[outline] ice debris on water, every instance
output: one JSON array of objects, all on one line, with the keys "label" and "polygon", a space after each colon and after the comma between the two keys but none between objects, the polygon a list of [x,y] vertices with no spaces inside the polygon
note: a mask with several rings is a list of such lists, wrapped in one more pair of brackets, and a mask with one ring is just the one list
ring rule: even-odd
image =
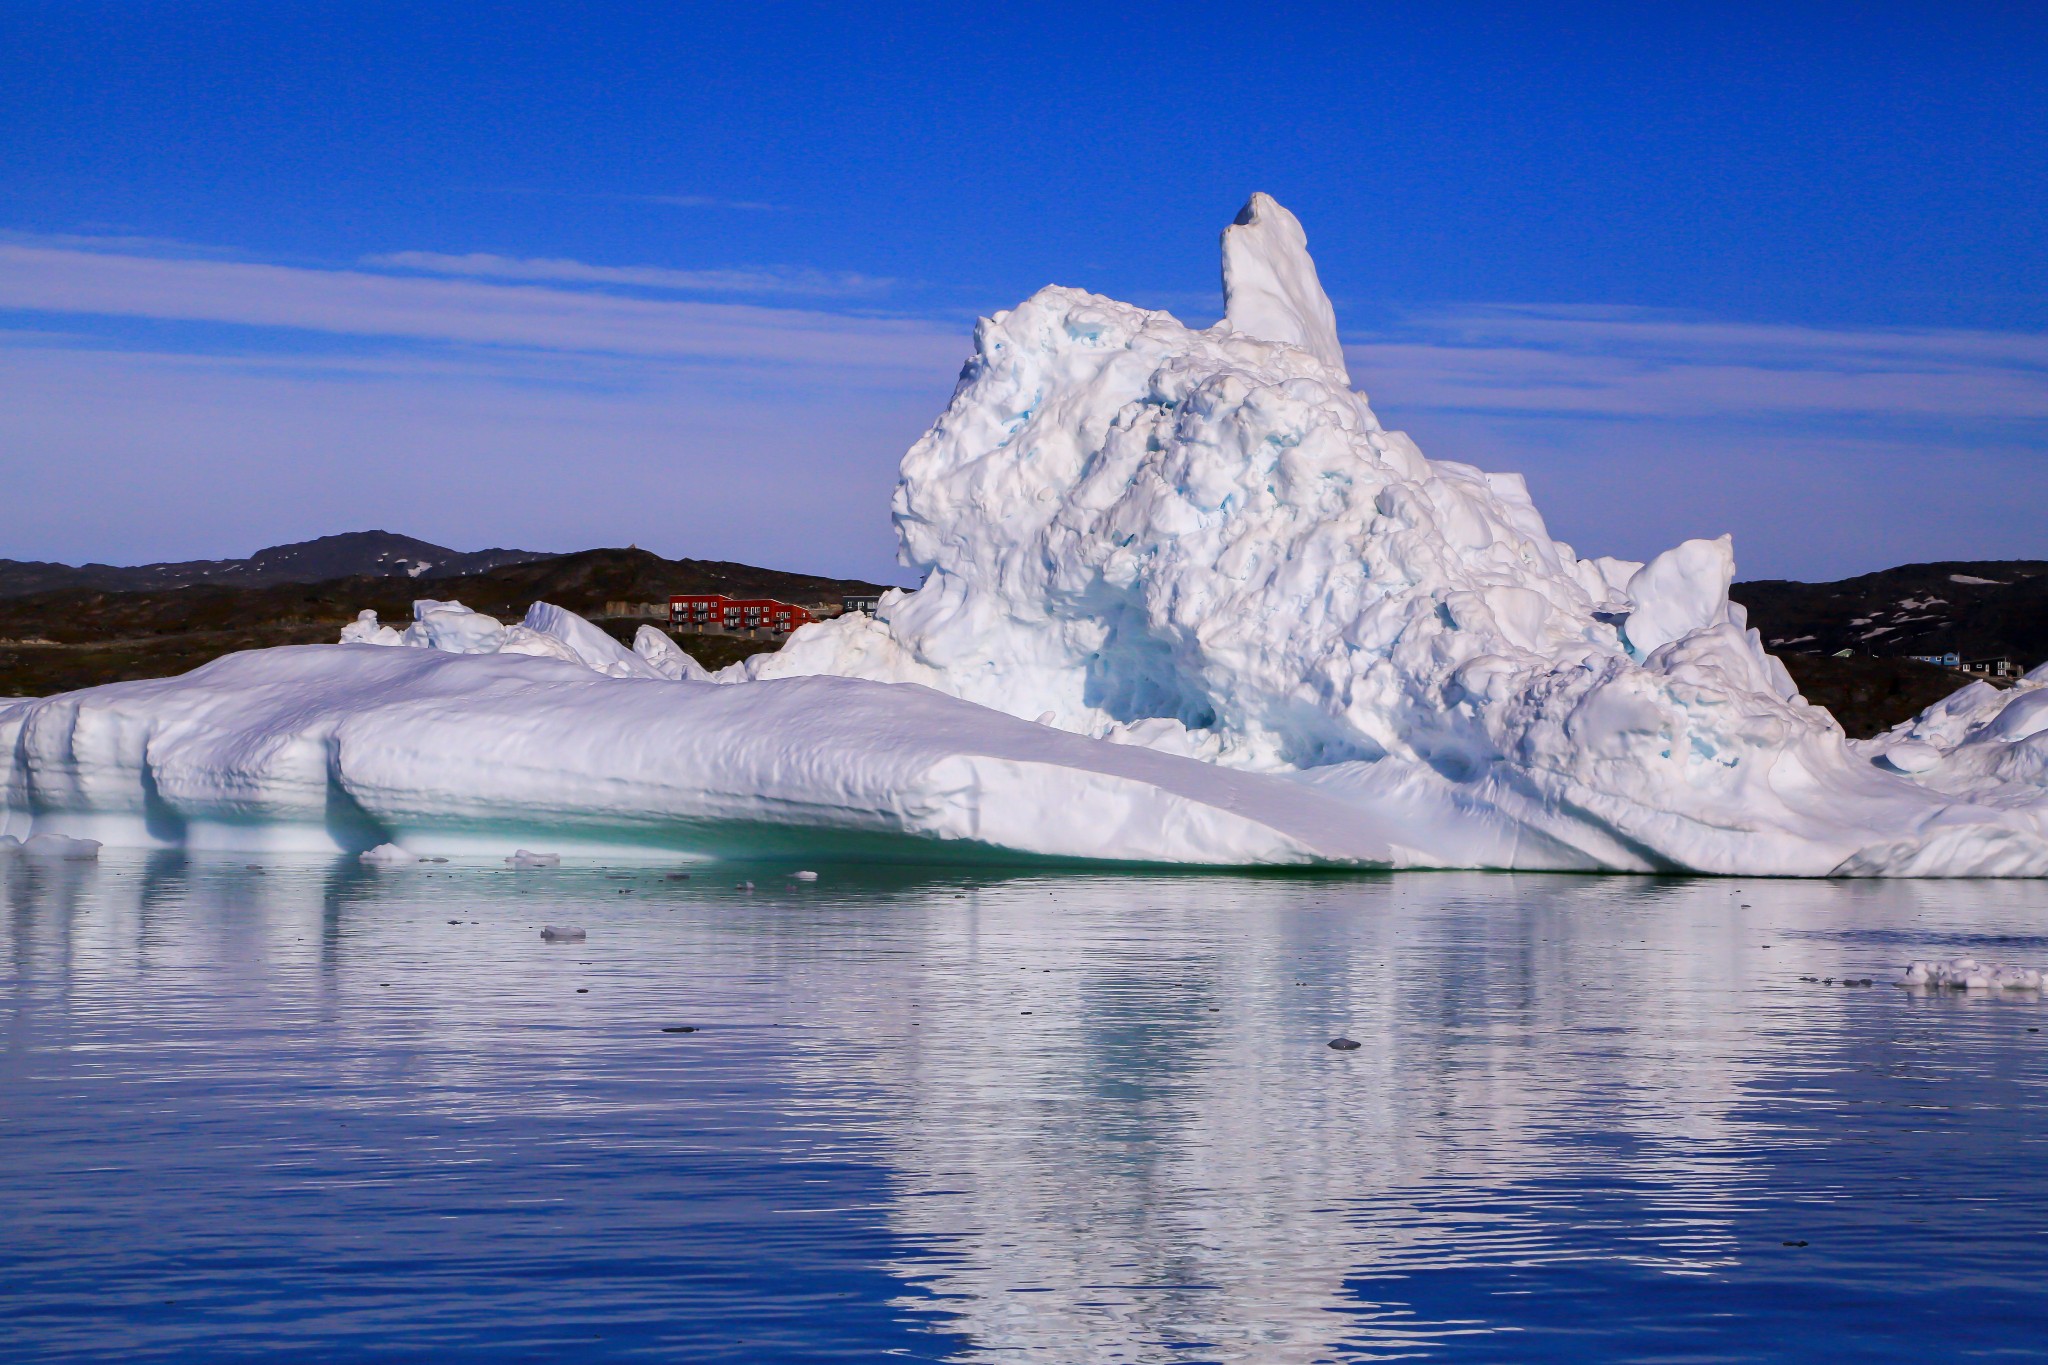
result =
[{"label": "ice debris on water", "polygon": [[89,861],[97,859],[103,844],[97,840],[69,837],[52,832],[31,835],[25,842],[11,836],[0,836],[0,857],[19,856],[48,861]]},{"label": "ice debris on water", "polygon": [[1969,957],[1914,961],[1907,968],[1900,984],[1911,987],[1989,991],[2010,990],[2042,990],[2047,979],[2041,970],[1995,963],[1984,963]]},{"label": "ice debris on water", "polygon": [[560,866],[561,854],[534,852],[521,848],[503,860],[513,868],[542,868]]},{"label": "ice debris on water", "polygon": [[403,838],[451,826],[523,838],[543,820],[566,842],[699,853],[788,847],[791,828],[900,847],[906,838],[955,850],[1185,864],[1327,864],[1825,876],[2048,876],[2048,664],[2004,690],[1975,682],[1884,736],[1856,742],[1798,690],[1729,596],[1736,558],[1729,538],[1689,540],[1643,562],[1582,554],[1551,535],[1520,476],[1427,457],[1352,388],[1335,320],[1298,219],[1259,193],[1223,232],[1224,318],[1209,327],[1056,285],[979,321],[949,407],[903,458],[894,503],[900,560],[923,586],[793,633],[783,647],[707,676],[656,629],[624,646],[575,613],[537,602],[513,625],[449,600],[420,599],[402,630],[367,613],[342,632],[345,643],[233,654],[185,676],[0,703],[0,827],[83,816],[141,846],[172,826],[196,842],[248,837],[248,810],[315,842],[341,809]]},{"label": "ice debris on water", "polygon": [[367,865],[382,867],[392,867],[415,864],[418,860],[414,854],[392,843],[384,843],[359,854],[359,861]]},{"label": "ice debris on water", "polygon": [[540,935],[543,941],[552,943],[557,942],[569,943],[586,941],[587,935],[585,929],[575,926],[563,926],[547,925],[542,928]]}]

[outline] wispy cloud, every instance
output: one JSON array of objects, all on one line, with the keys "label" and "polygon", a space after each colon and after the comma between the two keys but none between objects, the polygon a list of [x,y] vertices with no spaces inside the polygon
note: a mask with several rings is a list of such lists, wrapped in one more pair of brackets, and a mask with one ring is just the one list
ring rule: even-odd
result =
[{"label": "wispy cloud", "polygon": [[898,458],[946,399],[945,376],[919,390],[847,370],[802,370],[799,383],[734,382],[730,371],[561,353],[221,357],[154,350],[11,346],[0,331],[0,466],[8,470],[8,496],[0,499],[0,544],[14,557],[124,562],[203,557],[340,530],[398,523],[440,543],[567,549],[634,542],[663,552],[893,579],[888,503]]},{"label": "wispy cloud", "polygon": [[[185,557],[216,553],[248,506],[292,507],[294,535],[370,523],[391,487],[420,490],[422,534],[452,542],[598,543],[609,537],[721,556],[877,565],[887,557],[886,495],[898,454],[939,409],[968,346],[968,322],[858,316],[856,277],[819,276],[843,293],[792,286],[801,273],[700,271],[489,255],[395,252],[342,269],[253,261],[186,243],[0,235],[0,421],[0,451],[28,470],[0,501],[0,540],[39,557]],[[1913,558],[2039,555],[2048,484],[2048,338],[2032,333],[1763,325],[1626,310],[1501,305],[1417,312],[1347,344],[1353,374],[1388,423],[1411,429],[1431,456],[1526,472],[1552,527],[1587,551],[1641,558],[1686,536],[1736,531],[1745,573],[1831,576]]]},{"label": "wispy cloud", "polygon": [[1765,419],[2036,421],[2048,417],[2048,336],[1950,329],[1853,329],[1751,324],[1672,317],[1639,310],[1496,307],[1417,315],[1381,337],[1354,339],[1345,349],[1355,378],[1408,408],[1481,413],[1747,422]]},{"label": "wispy cloud", "polygon": [[687,194],[617,194],[604,197],[623,202],[637,202],[684,208],[706,208],[750,212],[774,212],[785,211],[785,206],[765,202],[727,199],[710,196]]},{"label": "wispy cloud", "polygon": [[527,284],[501,284],[463,278],[420,278],[357,270],[324,269],[0,242],[0,309],[276,328],[348,336],[608,354],[708,363],[794,364],[925,375],[958,367],[964,345],[960,329],[921,321],[856,317],[818,310],[682,300],[661,300]]},{"label": "wispy cloud", "polygon": [[599,202],[649,204],[679,208],[745,212],[788,212],[789,206],[768,202],[692,193],[647,193],[563,190],[518,186],[459,186],[461,192],[495,195],[543,197]]},{"label": "wispy cloud", "polygon": [[403,251],[364,257],[361,265],[443,275],[615,286],[659,291],[795,295],[817,297],[872,297],[887,292],[894,280],[852,273],[768,268],[689,270],[650,266],[604,266],[563,258],[518,258],[486,253],[453,254],[422,251]]},{"label": "wispy cloud", "polygon": [[1385,422],[1411,430],[1430,455],[1525,473],[1553,529],[1584,549],[1641,559],[1685,537],[1734,531],[1744,575],[1827,578],[1916,559],[2037,557],[2047,549],[2034,507],[2048,501],[2048,336],[1960,329],[1824,328],[1668,316],[1644,310],[1497,306],[1420,313],[1345,346],[1351,372]]},{"label": "wispy cloud", "polygon": [[34,233],[0,228],[0,243],[42,248],[59,247],[104,254],[137,254],[156,258],[243,259],[244,253],[222,246],[115,230],[65,233]]},{"label": "wispy cloud", "polygon": [[606,281],[512,282],[281,265],[106,241],[40,242],[0,240],[0,447],[12,481],[0,507],[0,540],[13,554],[76,560],[180,558],[391,520],[454,544],[519,543],[545,548],[635,542],[672,552],[874,575],[889,574],[888,494],[898,456],[939,408],[969,344],[965,325],[844,315],[815,308],[625,296],[575,286]]}]

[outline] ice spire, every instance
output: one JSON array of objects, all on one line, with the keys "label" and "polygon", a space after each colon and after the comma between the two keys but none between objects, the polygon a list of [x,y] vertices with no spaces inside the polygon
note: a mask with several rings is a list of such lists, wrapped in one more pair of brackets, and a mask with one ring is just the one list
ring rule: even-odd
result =
[{"label": "ice spire", "polygon": [[1299,219],[1269,195],[1256,191],[1222,235],[1222,273],[1227,318],[1234,330],[1263,340],[1292,344],[1309,351],[1349,383],[1331,303],[1321,287]]}]

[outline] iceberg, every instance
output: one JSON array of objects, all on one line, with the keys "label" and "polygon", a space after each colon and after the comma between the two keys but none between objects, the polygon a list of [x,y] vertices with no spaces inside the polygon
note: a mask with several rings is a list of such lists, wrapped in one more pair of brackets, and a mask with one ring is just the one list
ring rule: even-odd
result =
[{"label": "iceberg", "polygon": [[865,612],[801,627],[780,650],[710,675],[660,631],[643,628],[630,650],[576,614],[539,602],[514,626],[451,602],[421,600],[403,632],[364,612],[340,643],[232,655],[188,675],[0,705],[5,833],[54,832],[124,843],[502,853],[519,846],[700,855],[796,850],[879,856],[1053,857],[1178,864],[1516,868],[1821,876],[2048,876],[2048,666],[2006,691],[1975,683],[1885,736],[1858,743],[1803,698],[1728,596],[1736,565],[1731,540],[1690,540],[1643,563],[1581,555],[1549,534],[1521,478],[1427,457],[1354,389],[1300,221],[1262,193],[1223,232],[1224,319],[1208,328],[1060,285],[980,321],[949,407],[905,456],[892,508],[903,562],[923,580]]},{"label": "iceberg", "polygon": [[102,846],[97,840],[71,838],[51,831],[32,835],[25,842],[12,836],[0,836],[0,857],[25,856],[32,859],[54,861],[95,861]]},{"label": "iceberg", "polygon": [[2043,670],[2009,694],[1982,687],[1951,722],[1915,729],[1922,769],[1882,760],[1895,741],[1858,746],[1798,691],[1727,596],[1735,565],[1729,540],[1691,540],[1643,564],[1580,555],[1549,535],[1520,478],[1426,458],[1405,434],[1384,429],[1349,380],[1299,222],[1269,197],[1257,194],[1223,235],[1225,321],[1197,332],[1168,315],[1059,286],[981,321],[950,407],[904,459],[894,510],[905,563],[926,576],[919,591],[886,595],[874,614],[803,627],[781,652],[747,661],[753,679],[822,674],[912,682],[1098,739],[1149,744],[1240,770],[1280,773],[1351,804],[1414,863],[1775,874],[2040,875],[2048,872],[2048,727]]},{"label": "iceberg", "polygon": [[561,855],[554,853],[539,853],[520,848],[503,860],[506,864],[518,869],[530,869],[558,867],[561,861]]}]

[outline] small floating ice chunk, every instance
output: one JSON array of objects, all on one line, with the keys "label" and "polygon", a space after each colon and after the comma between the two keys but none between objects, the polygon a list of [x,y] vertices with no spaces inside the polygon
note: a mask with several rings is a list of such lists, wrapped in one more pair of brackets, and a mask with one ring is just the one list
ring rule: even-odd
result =
[{"label": "small floating ice chunk", "polygon": [[403,642],[402,633],[395,628],[380,624],[377,611],[366,609],[359,612],[356,620],[343,628],[340,638],[342,644],[358,643],[385,646],[397,646]]},{"label": "small floating ice chunk", "polygon": [[35,834],[21,845],[21,852],[32,858],[68,861],[96,860],[102,846],[99,841],[88,839],[76,839],[53,833]]},{"label": "small floating ice chunk", "polygon": [[1900,984],[1911,987],[1972,990],[2042,990],[2048,981],[2041,970],[1994,963],[1982,963],[1972,957],[1936,960],[1917,960],[1909,965]]},{"label": "small floating ice chunk", "polygon": [[417,861],[416,856],[393,843],[385,843],[364,852],[359,857],[360,862],[367,865],[389,867],[412,864]]},{"label": "small floating ice chunk", "polygon": [[819,873],[809,870],[800,870],[791,874],[791,881],[813,882],[818,880]]},{"label": "small floating ice chunk", "polygon": [[559,866],[561,859],[560,854],[532,852],[521,848],[503,861],[516,868],[538,868]]},{"label": "small floating ice chunk", "polygon": [[475,612],[458,601],[421,600],[414,601],[414,623],[401,634],[401,643],[408,646],[461,654],[492,654],[499,652],[507,637],[506,627],[495,618]]},{"label": "small floating ice chunk", "polygon": [[546,925],[541,931],[541,938],[546,942],[563,942],[568,943],[585,942],[587,935],[583,928],[576,926],[564,926]]}]

